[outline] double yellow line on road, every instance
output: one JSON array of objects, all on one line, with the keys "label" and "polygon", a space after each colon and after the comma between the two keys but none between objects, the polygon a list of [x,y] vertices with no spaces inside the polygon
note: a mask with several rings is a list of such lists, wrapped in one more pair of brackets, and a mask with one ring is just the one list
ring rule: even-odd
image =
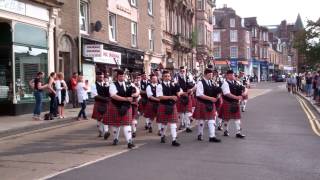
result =
[{"label": "double yellow line on road", "polygon": [[301,97],[297,96],[296,97],[302,108],[306,114],[309,122],[314,133],[318,136],[320,136],[320,124],[317,118],[306,103]]}]

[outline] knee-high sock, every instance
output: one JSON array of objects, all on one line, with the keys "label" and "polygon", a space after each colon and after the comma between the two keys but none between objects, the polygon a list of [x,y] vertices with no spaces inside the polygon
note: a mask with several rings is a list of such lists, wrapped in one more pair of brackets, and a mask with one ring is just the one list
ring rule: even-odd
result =
[{"label": "knee-high sock", "polygon": [[203,135],[204,131],[203,133],[204,129],[204,120],[198,120],[198,135],[202,135],[203,137]]},{"label": "knee-high sock", "polygon": [[124,126],[123,129],[124,135],[126,139],[127,143],[132,143],[132,133],[131,126]]},{"label": "knee-high sock", "polygon": [[177,137],[177,126],[174,122],[173,124],[170,124],[170,128],[172,137],[172,140],[175,141]]},{"label": "knee-high sock", "polygon": [[145,122],[147,126],[148,125],[150,121],[150,118],[145,118]]},{"label": "knee-high sock", "polygon": [[102,122],[103,132],[105,133],[109,131],[109,126],[108,125],[104,125]]},{"label": "knee-high sock", "polygon": [[222,121],[224,125],[224,129],[225,131],[229,131],[229,125],[228,121],[222,120],[224,121]]},{"label": "knee-high sock", "polygon": [[117,127],[113,126],[113,133],[114,139],[119,139],[120,131],[120,127]]},{"label": "knee-high sock", "polygon": [[242,120],[239,119],[235,120],[236,131],[237,135],[239,133],[241,133],[241,121]]},{"label": "knee-high sock", "polygon": [[162,125],[163,124],[159,123],[156,125],[158,126],[158,130],[161,131]]},{"label": "knee-high sock", "polygon": [[99,132],[103,133],[103,126],[102,122],[97,120],[97,127]]},{"label": "knee-high sock", "polygon": [[216,121],[216,125],[218,128],[218,126],[222,127],[222,119],[218,118],[218,117],[217,115]]},{"label": "knee-high sock", "polygon": [[132,122],[132,131],[135,132],[136,132],[137,128],[138,121],[134,119]]},{"label": "knee-high sock", "polygon": [[212,138],[216,136],[215,133],[215,120],[210,120],[208,121],[209,133],[209,137]]},{"label": "knee-high sock", "polygon": [[242,107],[243,105],[243,110],[247,109],[246,108],[247,100],[243,100],[243,104]]},{"label": "knee-high sock", "polygon": [[161,124],[161,137],[164,137],[166,133],[167,127],[167,125]]}]

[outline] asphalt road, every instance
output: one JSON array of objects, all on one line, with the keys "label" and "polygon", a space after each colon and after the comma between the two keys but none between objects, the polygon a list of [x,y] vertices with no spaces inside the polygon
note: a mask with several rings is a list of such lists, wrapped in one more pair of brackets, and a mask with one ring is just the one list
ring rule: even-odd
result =
[{"label": "asphalt road", "polygon": [[[57,175],[51,179],[64,180],[76,179],[79,180],[98,179],[121,180],[141,180],[145,179],[160,180],[173,180],[177,179],[188,180],[229,180],[233,179],[238,180],[264,179],[269,180],[293,180],[297,179],[306,180],[312,179],[316,180],[320,180],[320,137],[315,135],[311,128],[305,113],[294,96],[286,92],[284,86],[279,88],[279,84],[261,84],[257,89],[273,89],[268,93],[257,97],[249,102],[247,111],[243,115],[242,123],[243,125],[243,132],[248,136],[243,140],[236,139],[233,132],[230,137],[221,137],[221,132],[217,133],[222,140],[222,144],[212,144],[207,141],[208,137],[206,135],[206,141],[200,142],[196,140],[196,132],[189,134],[183,133],[179,134],[179,142],[183,145],[180,147],[171,147],[170,143],[164,144],[160,144],[159,139],[146,141],[145,145],[141,147],[119,155],[79,168]],[[204,133],[208,134],[207,129]]]}]

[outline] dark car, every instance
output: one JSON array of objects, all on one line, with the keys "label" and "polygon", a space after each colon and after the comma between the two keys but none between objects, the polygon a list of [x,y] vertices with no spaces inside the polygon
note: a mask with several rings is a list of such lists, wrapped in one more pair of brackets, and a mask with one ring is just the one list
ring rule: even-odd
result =
[{"label": "dark car", "polygon": [[285,77],[284,79],[282,75],[277,75],[275,79],[275,82],[285,82],[286,81]]}]

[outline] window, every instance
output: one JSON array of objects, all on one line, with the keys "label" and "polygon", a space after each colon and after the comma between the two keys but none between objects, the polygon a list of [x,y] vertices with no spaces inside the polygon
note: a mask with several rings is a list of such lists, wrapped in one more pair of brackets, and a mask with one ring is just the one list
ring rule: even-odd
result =
[{"label": "window", "polygon": [[153,29],[149,29],[148,32],[149,46],[149,50],[153,51],[154,49],[154,30]]},{"label": "window", "polygon": [[109,40],[114,41],[116,41],[116,34],[117,36],[116,31],[116,15],[111,13],[109,15]]},{"label": "window", "polygon": [[216,20],[214,14],[212,17],[212,23],[214,27],[216,24]]},{"label": "window", "polygon": [[153,0],[148,0],[148,13],[149,15],[153,15]]},{"label": "window", "polygon": [[233,28],[235,27],[235,20],[236,19],[232,18],[230,20],[230,27]]},{"label": "window", "polygon": [[230,42],[238,42],[238,37],[237,30],[230,30]]},{"label": "window", "polygon": [[238,47],[233,46],[231,47],[230,48],[230,58],[238,58]]},{"label": "window", "polygon": [[246,31],[246,43],[250,43],[250,31]]},{"label": "window", "polygon": [[136,7],[137,5],[137,4],[136,0],[130,0],[130,3],[131,5]]},{"label": "window", "polygon": [[219,30],[215,30],[213,33],[213,41],[216,42],[220,42],[221,40],[221,36],[219,35],[221,35]]},{"label": "window", "polygon": [[199,29],[198,32],[198,37],[197,35],[198,39],[198,45],[204,44],[203,43],[203,33],[204,29],[202,25],[200,24],[198,24]]},{"label": "window", "polygon": [[89,23],[88,16],[88,3],[86,2],[81,1],[80,6],[80,31],[83,33],[88,33],[88,23],[89,25],[88,21]]},{"label": "window", "polygon": [[137,23],[135,22],[131,22],[131,43],[132,47],[136,47],[137,45]]},{"label": "window", "polygon": [[204,10],[204,4],[203,0],[197,0],[197,9],[200,10]]},{"label": "window", "polygon": [[250,47],[247,47],[246,58],[246,59],[250,60],[248,59],[251,59],[251,52]]},{"label": "window", "polygon": [[213,54],[216,59],[222,58],[221,57],[221,48],[219,45],[218,47],[214,47],[214,49]]}]

